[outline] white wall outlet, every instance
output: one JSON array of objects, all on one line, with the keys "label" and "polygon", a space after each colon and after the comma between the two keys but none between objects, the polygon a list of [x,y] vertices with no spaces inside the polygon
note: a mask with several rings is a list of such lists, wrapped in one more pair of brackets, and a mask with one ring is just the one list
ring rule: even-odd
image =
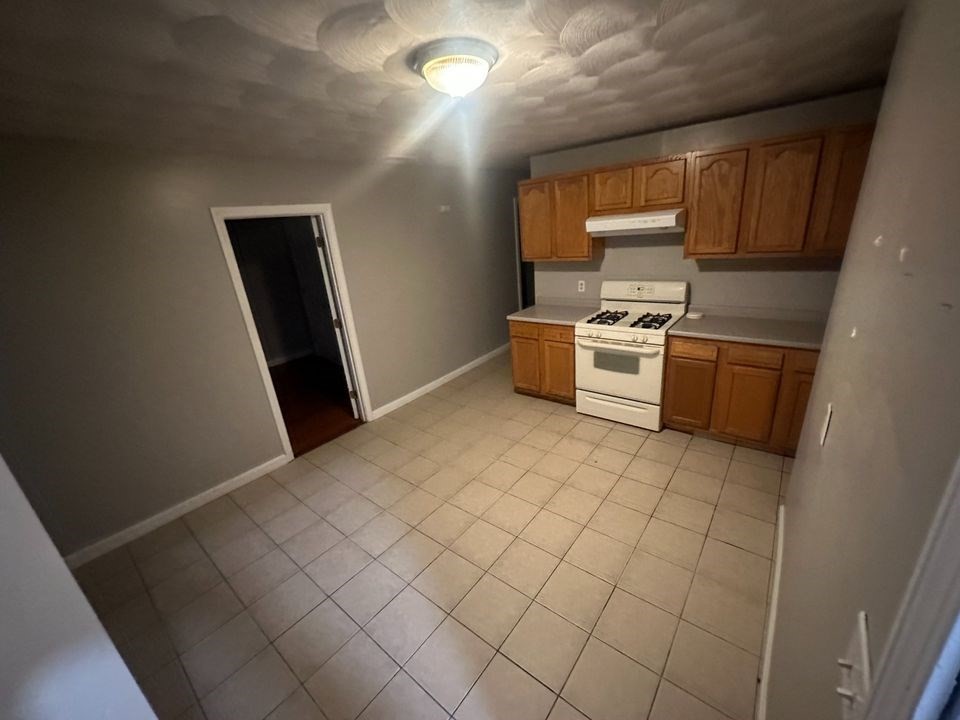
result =
[{"label": "white wall outlet", "polygon": [[837,659],[840,675],[840,683],[836,689],[841,705],[843,720],[858,720],[862,715],[870,695],[872,675],[867,617],[866,611],[858,611],[856,624],[843,657]]},{"label": "white wall outlet", "polygon": [[585,292],[585,281],[580,279],[577,283],[577,293],[581,293]]},{"label": "white wall outlet", "polygon": [[829,429],[832,417],[833,411],[832,403],[828,403],[826,412],[820,434],[820,445],[823,446],[825,442]]}]

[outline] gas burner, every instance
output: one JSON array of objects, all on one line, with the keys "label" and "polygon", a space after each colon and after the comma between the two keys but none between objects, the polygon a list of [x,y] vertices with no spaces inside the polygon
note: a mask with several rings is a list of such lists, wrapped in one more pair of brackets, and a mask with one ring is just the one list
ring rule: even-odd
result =
[{"label": "gas burner", "polygon": [[668,322],[672,318],[672,314],[668,313],[652,314],[654,313],[646,313],[629,325],[631,328],[654,329],[659,329]]},{"label": "gas burner", "polygon": [[627,315],[627,311],[621,310],[617,311],[610,310],[602,311],[585,321],[589,324],[606,325],[614,325]]}]

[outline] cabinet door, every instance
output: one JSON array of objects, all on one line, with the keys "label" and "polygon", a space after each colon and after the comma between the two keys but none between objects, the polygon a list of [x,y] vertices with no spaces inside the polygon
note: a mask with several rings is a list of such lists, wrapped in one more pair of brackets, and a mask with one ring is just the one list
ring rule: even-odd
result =
[{"label": "cabinet door", "polygon": [[766,368],[749,367],[731,364],[722,359],[718,372],[712,429],[721,433],[758,442],[767,442],[771,435],[782,371]]},{"label": "cabinet door", "polygon": [[749,253],[800,252],[803,248],[810,216],[823,139],[818,137],[762,145],[751,154],[748,193],[743,230],[745,236],[741,241],[741,249]]},{"label": "cabinet door", "polygon": [[621,168],[621,169],[597,172],[592,175],[593,189],[593,210],[602,211],[622,209],[629,209],[633,202],[633,168]]},{"label": "cabinet door", "polygon": [[710,361],[671,356],[667,364],[664,404],[664,421],[709,430],[713,403],[716,370],[716,363]]},{"label": "cabinet door", "polygon": [[691,226],[686,236],[685,249],[687,255],[710,254],[727,254],[736,252],[739,232],[747,165],[748,149],[741,149],[727,152],[698,154],[694,159],[691,205]]},{"label": "cabinet door", "polygon": [[842,255],[847,241],[867,161],[874,127],[870,126],[832,132],[827,136],[820,173],[818,178],[810,226],[804,252],[813,255]]},{"label": "cabinet door", "polygon": [[637,168],[635,174],[638,178],[637,195],[635,205],[639,208],[682,204],[684,199],[686,158],[676,159],[642,165]]},{"label": "cabinet door", "polygon": [[781,449],[796,451],[812,386],[819,353],[815,351],[806,351],[794,350],[789,353],[784,372],[782,384],[778,401],[771,444]]},{"label": "cabinet door", "polygon": [[807,406],[812,388],[813,380],[813,374],[797,373],[792,382],[793,405],[786,443],[787,448],[794,451],[797,449]]},{"label": "cabinet door", "polygon": [[586,231],[585,223],[589,213],[589,180],[587,175],[553,180],[554,232],[554,257],[558,259],[589,259],[591,255],[591,240]]},{"label": "cabinet door", "polygon": [[522,258],[529,261],[552,258],[552,226],[553,218],[551,184],[546,181],[537,183],[521,184],[518,189],[518,203],[520,219],[521,243]]},{"label": "cabinet door", "polygon": [[513,378],[515,389],[538,393],[541,387],[540,370],[540,344],[538,339],[524,337],[511,337],[511,347]]},{"label": "cabinet door", "polygon": [[548,339],[542,339],[540,347],[541,375],[541,394],[569,400],[575,399],[574,367],[574,347],[572,343],[560,342]]}]

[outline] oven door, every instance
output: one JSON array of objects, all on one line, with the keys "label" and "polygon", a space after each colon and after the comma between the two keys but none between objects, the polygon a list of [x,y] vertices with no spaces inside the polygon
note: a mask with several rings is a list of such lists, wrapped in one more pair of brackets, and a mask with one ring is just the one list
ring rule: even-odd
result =
[{"label": "oven door", "polygon": [[660,404],[664,362],[664,346],[629,343],[606,340],[599,340],[576,337],[576,388],[581,390],[658,405]]}]

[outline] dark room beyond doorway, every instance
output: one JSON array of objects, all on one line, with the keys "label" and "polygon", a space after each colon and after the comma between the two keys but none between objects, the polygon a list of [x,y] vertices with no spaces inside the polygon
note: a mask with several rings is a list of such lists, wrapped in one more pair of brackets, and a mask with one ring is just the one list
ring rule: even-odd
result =
[{"label": "dark room beyond doorway", "polygon": [[299,456],[361,424],[353,411],[328,293],[310,216],[226,220],[226,224],[240,274],[294,455]]}]

